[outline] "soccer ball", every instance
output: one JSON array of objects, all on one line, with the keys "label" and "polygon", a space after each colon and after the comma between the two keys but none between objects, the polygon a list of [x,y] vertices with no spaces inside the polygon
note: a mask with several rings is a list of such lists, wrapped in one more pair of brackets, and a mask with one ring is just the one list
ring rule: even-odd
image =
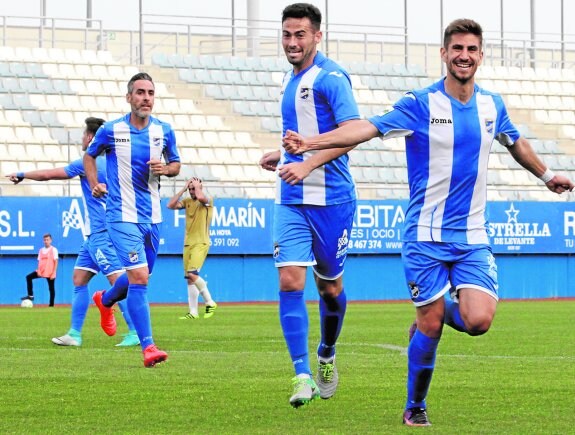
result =
[{"label": "soccer ball", "polygon": [[23,301],[22,299],[21,306],[23,308],[33,308],[33,302],[29,299],[24,299]]}]

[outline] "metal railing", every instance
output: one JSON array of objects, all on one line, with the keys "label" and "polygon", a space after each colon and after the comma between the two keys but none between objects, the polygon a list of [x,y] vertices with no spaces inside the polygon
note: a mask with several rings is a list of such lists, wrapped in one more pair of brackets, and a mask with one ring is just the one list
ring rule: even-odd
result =
[{"label": "metal railing", "polygon": [[[2,45],[110,50],[117,60],[132,64],[149,64],[155,52],[173,53],[214,54],[237,56],[279,57],[283,55],[281,44],[281,25],[280,21],[235,19],[227,18],[144,14],[141,18],[141,30],[105,29],[101,20],[30,16],[0,16],[0,39]],[[329,23],[329,28],[325,29],[321,49],[335,59],[347,61],[398,63],[421,65],[430,76],[438,76],[442,65],[438,55],[440,41],[411,42],[409,38],[409,29],[402,26],[362,26],[345,24]],[[575,35],[564,35],[562,40],[557,34],[545,34],[534,40],[526,33],[507,33],[504,39],[498,33],[485,31],[485,63],[495,65],[561,67],[566,68],[575,66]]]}]

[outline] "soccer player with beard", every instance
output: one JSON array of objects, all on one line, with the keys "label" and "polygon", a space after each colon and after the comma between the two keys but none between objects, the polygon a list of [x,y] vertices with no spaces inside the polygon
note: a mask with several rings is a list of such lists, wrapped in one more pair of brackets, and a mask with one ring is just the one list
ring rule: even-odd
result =
[{"label": "soccer player with beard", "polygon": [[[281,148],[277,151],[266,153],[260,160],[261,168],[278,172],[276,201],[274,207],[273,239],[275,264],[279,272],[279,307],[280,323],[296,375],[293,379],[294,390],[289,403],[296,408],[318,397],[329,399],[335,393],[338,383],[338,372],[335,365],[336,343],[342,327],[346,310],[346,296],[343,286],[343,275],[348,243],[356,206],[355,184],[350,173],[346,149],[329,150],[298,155],[288,154]],[[341,67],[316,49],[322,38],[320,12],[315,6],[305,3],[297,3],[285,7],[282,16],[282,43],[286,57],[293,67],[284,77],[280,101],[284,133],[288,128],[307,136],[333,130],[359,121],[360,115],[352,93],[350,76]],[[319,295],[320,326],[321,336],[317,352],[317,383],[312,379],[308,351],[308,317],[304,296],[307,266],[312,266]]]},{"label": "soccer player with beard", "polygon": [[[97,292],[93,298],[100,310],[103,325],[113,314],[111,308],[114,303],[125,298],[142,347],[145,367],[151,367],[167,359],[167,353],[158,349],[153,340],[147,290],[149,276],[153,269],[158,251],[160,239],[159,231],[162,220],[159,188],[161,176],[173,177],[180,173],[180,159],[177,151],[175,133],[170,125],[151,116],[155,99],[155,87],[151,76],[141,71],[128,81],[126,99],[131,107],[131,112],[116,120],[107,122],[99,129],[84,156],[84,167],[94,196],[99,197],[109,193],[106,205],[106,220],[112,241],[128,277],[129,285],[126,292],[115,291]],[[106,152],[107,183],[102,183],[97,179],[96,159],[102,152]]]},{"label": "soccer player with beard", "polygon": [[[535,176],[541,179],[549,190],[559,194],[574,189],[572,181],[565,176],[554,174],[535,153],[527,139],[523,138],[510,120],[502,98],[476,85],[473,77],[483,58],[481,25],[470,19],[457,19],[445,28],[441,57],[447,68],[446,76],[425,89],[409,92],[395,104],[393,110],[319,136],[307,137],[289,131],[284,138],[284,150],[298,155],[311,150],[353,146],[378,136],[384,138],[405,137],[410,198],[406,216],[402,253],[407,287],[416,310],[416,322],[409,331],[407,397],[402,423],[411,426],[431,426],[426,409],[426,398],[435,365],[436,351],[445,324],[473,336],[486,333],[492,324],[498,299],[497,268],[488,239],[485,216],[488,160],[490,150],[494,140],[505,146],[515,160]],[[443,298],[448,291],[453,299]]]}]

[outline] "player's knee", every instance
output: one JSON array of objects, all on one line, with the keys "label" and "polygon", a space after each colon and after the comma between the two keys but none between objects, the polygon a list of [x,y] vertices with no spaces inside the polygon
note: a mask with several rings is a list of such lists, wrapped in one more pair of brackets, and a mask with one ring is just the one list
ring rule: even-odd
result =
[{"label": "player's knee", "polygon": [[494,317],[487,313],[482,313],[474,315],[467,319],[464,319],[469,336],[477,336],[485,334],[489,330],[492,323],[493,318]]},{"label": "player's knee", "polygon": [[426,318],[424,319],[418,319],[417,325],[417,329],[421,332],[428,337],[433,338],[437,338],[441,337],[443,328],[443,323],[442,319],[438,318]]},{"label": "player's knee", "polygon": [[337,298],[342,291],[343,290],[343,286],[341,278],[338,278],[334,280],[327,280],[322,278],[316,277],[316,283],[318,291],[321,297],[333,298]]}]

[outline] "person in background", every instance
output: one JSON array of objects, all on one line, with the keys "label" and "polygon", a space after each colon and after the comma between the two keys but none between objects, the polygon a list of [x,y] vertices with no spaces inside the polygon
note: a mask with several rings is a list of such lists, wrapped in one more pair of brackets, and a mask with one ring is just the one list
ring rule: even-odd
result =
[{"label": "person in background", "polygon": [[[212,298],[206,282],[199,275],[200,270],[207,256],[210,245],[209,230],[213,213],[213,199],[205,194],[201,179],[194,177],[186,182],[185,186],[170,199],[167,205],[169,209],[176,210],[185,209],[186,223],[183,253],[184,274],[187,281],[189,310],[187,314],[179,319],[186,320],[199,319],[198,306],[198,298],[200,294],[205,301],[205,311],[204,318],[209,318],[214,315],[217,305]],[[182,199],[182,197],[187,190],[191,197]]]},{"label": "person in background", "polygon": [[[170,125],[152,116],[155,98],[155,87],[152,77],[143,71],[131,77],[127,85],[126,101],[130,104],[131,112],[122,117],[103,124],[86,150],[83,160],[86,174],[94,197],[101,197],[108,194],[106,205],[106,221],[111,239],[122,265],[125,269],[129,284],[127,288],[96,292],[92,298],[100,310],[102,326],[112,323],[114,303],[127,298],[127,307],[136,329],[143,350],[144,367],[152,367],[168,358],[168,354],[157,348],[153,338],[149,304],[147,295],[149,278],[154,266],[160,242],[160,227],[162,220],[160,196],[160,176],[174,177],[180,173],[180,160],[176,145],[175,133]],[[96,159],[101,153],[106,153],[107,183],[102,183],[97,176]]]},{"label": "person in background", "polygon": [[[263,155],[259,163],[264,170],[279,171],[273,223],[273,256],[279,272],[279,314],[281,326],[294,369],[293,393],[289,401],[295,409],[319,397],[327,400],[334,395],[340,378],[336,366],[336,343],[341,331],[347,307],[347,300],[343,285],[343,275],[349,238],[356,208],[356,193],[346,149],[330,150],[299,155],[288,154],[281,148]],[[284,76],[280,102],[284,132],[288,129],[295,130],[305,136],[338,129],[347,124],[352,125],[361,118],[352,91],[351,80],[347,72],[316,49],[322,38],[321,25],[321,12],[313,5],[306,3],[296,3],[286,7],[282,14],[282,43],[285,54],[293,69]],[[308,316],[304,295],[307,266],[312,266],[319,295],[319,306],[321,338],[317,350],[317,379],[313,380],[308,353]]]},{"label": "person in background", "polygon": [[[284,150],[296,154],[322,149],[354,146],[378,136],[384,138],[405,137],[410,196],[403,234],[402,258],[408,291],[416,310],[416,323],[409,329],[407,396],[402,422],[409,426],[430,426],[426,398],[435,366],[436,352],[445,324],[461,332],[474,336],[485,334],[492,325],[498,300],[498,275],[487,232],[486,210],[488,157],[494,139],[504,146],[518,163],[542,181],[550,191],[559,194],[573,190],[574,184],[569,178],[552,172],[537,155],[526,138],[522,137],[510,119],[501,96],[475,85],[474,76],[483,59],[482,27],[471,19],[457,19],[446,27],[440,55],[446,65],[447,75],[425,89],[409,92],[393,106],[393,110],[318,136],[306,137],[291,131],[284,136]],[[443,297],[449,292],[452,298]]]},{"label": "person in background", "polygon": [[[21,300],[27,299],[33,301],[34,299],[33,284],[33,280],[39,278],[45,278],[48,284],[50,298],[49,301],[49,306],[53,308],[55,299],[55,281],[57,273],[58,261],[58,251],[56,247],[52,246],[52,235],[48,233],[43,235],[43,239],[44,247],[40,248],[37,259],[38,261],[38,265],[37,269],[26,276],[27,290],[27,295],[23,296]],[[8,176],[12,180],[16,174],[12,174]]]},{"label": "person in background", "polygon": [[[62,336],[52,338],[53,343],[62,346],[82,346],[82,331],[90,301],[88,290],[88,285],[91,279],[99,272],[105,275],[111,286],[115,285],[117,279],[124,272],[109,237],[105,223],[105,197],[99,198],[93,197],[87,180],[85,176],[82,159],[78,159],[64,167],[16,173],[7,175],[13,183],[18,184],[24,179],[39,181],[58,180],[66,180],[78,176],[80,180],[85,207],[85,225],[84,232],[85,240],[78,254],[72,277],[74,288],[71,313],[71,325],[67,333]],[[124,301],[118,304],[128,327],[128,331],[124,338],[117,346],[133,346],[139,344],[139,340]],[[106,121],[95,117],[87,117],[85,121],[85,126],[82,137],[82,149],[84,152],[98,129]],[[98,177],[103,183],[106,179],[105,157],[101,156],[97,160]],[[115,324],[111,332],[116,332]],[[121,280],[117,285],[123,285]],[[125,280],[124,285],[128,286]]]}]

